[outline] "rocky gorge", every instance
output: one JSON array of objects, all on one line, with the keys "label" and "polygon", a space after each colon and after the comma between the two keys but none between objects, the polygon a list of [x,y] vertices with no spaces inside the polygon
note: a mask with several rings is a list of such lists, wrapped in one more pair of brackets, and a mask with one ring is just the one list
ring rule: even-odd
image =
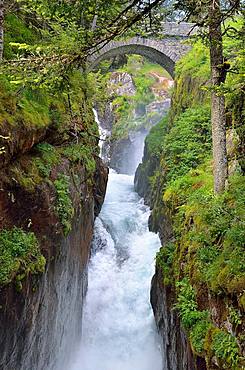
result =
[{"label": "rocky gorge", "polygon": [[[144,140],[148,133],[150,128],[160,121],[162,117],[166,114],[170,106],[170,100],[169,89],[173,86],[173,82],[170,76],[163,76],[163,70],[154,72],[156,66],[152,65],[147,61],[140,57],[132,56],[127,59],[123,60],[124,66],[117,65],[118,70],[110,72],[108,76],[107,90],[106,94],[107,96],[106,103],[101,106],[94,104],[97,108],[98,116],[102,129],[106,131],[106,140],[103,144],[103,156],[108,165],[120,173],[130,174],[134,174],[136,168],[142,157]],[[148,86],[142,88],[140,85],[140,78],[148,80]],[[135,158],[134,162],[130,159]]]},{"label": "rocky gorge", "polygon": [[[192,38],[191,47],[180,44],[190,51],[175,63],[175,82],[161,66],[139,55],[128,55],[100,63],[100,70],[89,71],[86,58],[108,30],[104,25],[107,15],[113,19],[121,5],[104,1],[79,3],[77,8],[73,2],[40,2],[30,1],[27,7],[14,3],[14,10],[6,8],[4,58],[0,66],[7,66],[0,79],[0,370],[195,370],[243,370],[245,366],[245,318],[244,149],[244,58],[243,47],[244,21],[239,18],[232,23],[236,32],[236,38],[224,33],[224,54],[232,73],[226,71],[218,90],[211,87],[210,55],[208,46],[199,39]],[[214,186],[213,106],[210,97],[224,97],[227,164],[227,178],[223,191],[218,193]],[[0,1],[0,49],[3,43],[2,21],[3,15]],[[142,2],[136,12],[140,12],[146,2]],[[102,23],[97,15],[98,7],[101,11]],[[116,18],[123,22],[127,17]]]},{"label": "rocky gorge", "polygon": [[[81,335],[80,323],[82,319],[82,307],[87,288],[87,268],[93,234],[94,221],[101,208],[106,190],[108,170],[99,158],[98,135],[98,128],[95,122],[91,104],[85,96],[88,85],[82,78],[81,72],[77,71],[72,82],[75,93],[71,104],[72,115],[66,98],[61,95],[55,96],[35,91],[25,91],[17,96],[10,88],[6,80],[1,77],[1,108],[0,195],[0,329],[1,336],[0,370],[24,369],[60,369],[67,366],[71,355]],[[81,104],[84,108],[82,117],[78,110]]]},{"label": "rocky gorge", "polygon": [[[94,219],[100,210],[105,192],[107,176],[107,171],[98,159],[94,179],[93,190],[84,183],[86,172],[82,166],[77,167],[76,171],[81,174],[75,183],[71,182],[70,191],[74,209],[74,215],[69,236],[65,237],[61,229],[52,205],[55,198],[54,188],[47,184],[42,184],[31,194],[17,184],[5,184],[1,181],[1,215],[5,214],[3,225],[14,226],[35,234],[40,244],[40,249],[46,261],[45,272],[43,267],[34,271],[21,263],[21,267],[17,271],[12,283],[1,288],[0,311],[1,322],[0,326],[1,336],[1,349],[0,369],[7,369],[59,369],[69,360],[69,354],[74,347],[81,333],[77,323],[81,321],[82,313],[81,309],[87,288],[87,268],[93,232]],[[70,173],[69,163],[62,163],[62,172]],[[7,186],[8,192],[4,191]]]}]

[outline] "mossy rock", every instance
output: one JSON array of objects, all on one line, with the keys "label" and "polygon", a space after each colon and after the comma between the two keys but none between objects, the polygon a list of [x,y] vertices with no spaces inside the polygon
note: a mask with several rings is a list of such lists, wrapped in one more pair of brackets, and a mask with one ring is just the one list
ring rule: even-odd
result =
[{"label": "mossy rock", "polygon": [[17,284],[20,288],[20,282],[30,274],[44,273],[46,262],[45,257],[41,254],[40,247],[37,238],[33,232],[26,232],[20,228],[14,227],[13,229],[7,230],[2,230],[0,233],[0,285],[5,285],[13,281],[17,282]]}]

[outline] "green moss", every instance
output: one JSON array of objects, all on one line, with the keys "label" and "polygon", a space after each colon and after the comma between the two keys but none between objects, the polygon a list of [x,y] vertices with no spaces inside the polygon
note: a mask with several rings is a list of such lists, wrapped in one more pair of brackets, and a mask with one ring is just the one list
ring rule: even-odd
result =
[{"label": "green moss", "polygon": [[70,161],[75,163],[78,162],[84,165],[87,173],[87,177],[91,177],[94,173],[96,168],[96,163],[94,158],[93,147],[80,143],[82,144],[73,144],[62,150],[63,155],[65,155]]},{"label": "green moss", "polygon": [[32,192],[36,190],[36,186],[40,184],[45,179],[49,178],[52,169],[60,162],[61,158],[60,154],[57,148],[47,143],[44,142],[36,146],[32,156],[28,156],[23,160],[19,162],[17,161],[10,165],[9,169],[12,179],[28,192]]},{"label": "green moss", "polygon": [[212,173],[205,173],[201,168],[180,178],[173,182],[166,188],[163,199],[170,209],[175,211],[174,220],[174,227],[175,235],[179,238],[179,242],[183,247],[182,255],[179,256],[181,263],[189,264],[188,259],[189,257],[192,264],[192,269],[187,269],[190,274],[198,272],[195,276],[199,282],[205,282],[212,291],[216,293],[226,292],[239,294],[244,288],[245,263],[243,250],[244,246],[245,235],[243,226],[245,217],[243,204],[244,200],[244,177],[237,175],[230,180],[230,189],[222,195],[218,196],[214,196],[212,189]]},{"label": "green moss", "polygon": [[157,266],[161,269],[163,277],[163,281],[164,285],[169,285],[174,282],[173,281],[173,271],[172,271],[174,255],[176,247],[174,243],[168,243],[162,247],[159,251],[156,256],[156,262]]},{"label": "green moss", "polygon": [[197,107],[188,109],[175,120],[173,125],[163,139],[163,150],[162,154],[163,160],[162,164],[167,176],[168,181],[172,180],[186,173],[191,169],[196,167],[203,162],[206,157],[210,155],[211,147],[211,132],[210,111],[209,107]]},{"label": "green moss", "polygon": [[180,77],[187,76],[192,76],[192,78],[200,78],[204,81],[207,81],[210,77],[209,54],[208,48],[200,41],[198,41],[193,44],[191,49],[189,53],[184,56],[177,62],[175,70],[177,77],[182,76]]},{"label": "green moss", "polygon": [[15,87],[13,87],[6,76],[1,76],[0,79],[0,126],[8,124],[12,126],[23,125],[28,128],[32,127],[39,128],[47,126],[50,122],[50,101],[45,93],[37,90],[32,90],[26,89],[18,91]]},{"label": "green moss", "polygon": [[41,183],[42,181],[38,167],[36,166],[35,159],[31,160],[33,161],[28,160],[25,165],[20,164],[22,163],[17,162],[10,166],[9,171],[11,175],[11,179],[13,180],[28,192],[32,192],[35,191],[37,185]]},{"label": "green moss", "polygon": [[15,14],[7,14],[4,18],[4,56],[7,60],[16,56],[16,51],[10,44],[11,42],[33,44],[38,40],[38,36],[36,32],[27,25],[20,17]]},{"label": "green moss", "polygon": [[147,147],[147,151],[150,153],[151,157],[155,157],[159,158],[163,148],[164,143],[163,139],[166,134],[167,130],[168,117],[164,117],[160,122],[153,127],[151,129],[145,140],[145,144]]},{"label": "green moss", "polygon": [[62,174],[59,174],[58,178],[54,182],[55,187],[57,196],[55,209],[59,218],[60,221],[63,227],[64,235],[67,236],[71,230],[72,224],[72,219],[74,215],[74,208],[73,206],[69,188],[70,186],[70,177],[66,175]]},{"label": "green moss", "polygon": [[34,158],[34,161],[38,169],[41,176],[49,178],[52,168],[58,164],[60,162],[61,158],[60,154],[57,148],[45,142],[38,144],[36,147],[37,152],[39,156]]},{"label": "green moss", "polygon": [[43,255],[41,254],[39,244],[34,233],[30,232],[26,232],[19,228],[15,227],[10,230],[2,230],[0,233],[0,285],[4,285],[9,283],[14,280],[19,283],[18,286],[21,287],[20,282],[29,274],[35,274],[44,272],[46,261]]},{"label": "green moss", "polygon": [[26,89],[23,93],[21,98],[17,104],[18,113],[17,117],[20,121],[25,122],[25,126],[28,127],[35,126],[39,127],[43,127],[47,126],[50,122],[49,109],[49,101],[48,96],[44,94],[37,90]]}]

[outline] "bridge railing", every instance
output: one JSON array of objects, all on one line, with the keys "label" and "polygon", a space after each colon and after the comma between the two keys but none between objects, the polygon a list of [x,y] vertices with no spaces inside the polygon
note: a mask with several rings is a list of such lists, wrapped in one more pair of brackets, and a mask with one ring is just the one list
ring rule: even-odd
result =
[{"label": "bridge railing", "polygon": [[180,22],[182,23],[172,22],[161,22],[161,24],[156,27],[150,28],[146,30],[142,33],[135,35],[143,38],[147,38],[149,37],[158,39],[165,38],[180,38],[185,39],[196,34],[197,34],[198,28],[194,23]]},{"label": "bridge railing", "polygon": [[180,22],[182,23],[170,22],[163,22],[161,23],[162,29],[162,33],[167,36],[172,36],[187,37],[191,35],[193,35],[197,33],[197,28],[194,23]]}]

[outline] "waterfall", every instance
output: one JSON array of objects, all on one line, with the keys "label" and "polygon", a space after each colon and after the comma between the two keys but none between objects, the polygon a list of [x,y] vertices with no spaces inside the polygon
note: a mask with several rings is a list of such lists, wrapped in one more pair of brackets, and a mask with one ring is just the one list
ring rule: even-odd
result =
[{"label": "waterfall", "polygon": [[109,159],[109,143],[106,144],[108,145],[103,145],[105,144],[105,140],[109,138],[110,136],[110,132],[102,127],[101,123],[99,119],[97,110],[93,108],[94,117],[96,122],[98,126],[99,132],[100,142],[99,140],[100,153],[100,157],[106,159],[107,163]]},{"label": "waterfall", "polygon": [[[68,370],[162,370],[160,346],[149,298],[151,278],[154,272],[155,258],[156,251],[160,248],[160,241],[157,235],[149,232],[148,227],[149,209],[133,189],[133,176],[118,174],[110,169],[108,185],[105,201],[100,214],[95,223],[91,257],[88,269],[88,289],[85,304],[83,310],[82,339],[78,349]],[[96,110],[94,110],[95,119],[98,124],[100,134],[102,139],[106,139],[109,132],[101,127]],[[104,141],[100,141],[101,155],[104,159]]]},{"label": "waterfall", "polygon": [[162,370],[161,355],[152,312],[149,300],[150,284],[154,269],[154,256],[160,245],[159,237],[148,230],[148,219],[150,212],[149,208],[143,204],[143,200],[133,191],[133,176],[123,175],[110,171],[109,180],[106,198],[100,216],[96,219],[91,261],[89,265],[88,280],[88,290],[84,309],[82,329],[83,337],[79,349],[69,370]]}]

